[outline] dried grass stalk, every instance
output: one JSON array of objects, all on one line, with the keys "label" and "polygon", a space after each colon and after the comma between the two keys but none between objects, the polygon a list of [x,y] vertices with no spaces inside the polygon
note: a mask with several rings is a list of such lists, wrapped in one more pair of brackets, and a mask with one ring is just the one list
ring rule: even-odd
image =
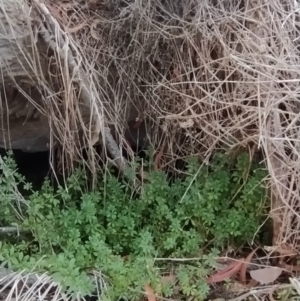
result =
[{"label": "dried grass stalk", "polygon": [[[238,146],[255,145],[263,151],[269,171],[272,194],[272,206],[271,215],[274,219],[277,233],[273,243],[278,245],[288,242],[298,247],[299,243],[297,233],[300,228],[299,217],[299,123],[299,80],[300,74],[299,47],[299,4],[292,0],[262,0],[200,1],[193,0],[177,1],[146,0],[128,1],[126,6],[115,0],[100,2],[91,1],[87,3],[73,2],[66,8],[66,4],[47,3],[49,14],[64,29],[72,28],[72,37],[64,34],[65,42],[63,50],[64,56],[54,55],[59,81],[50,80],[40,83],[47,98],[45,104],[56,134],[71,159],[78,157],[79,151],[75,146],[82,132],[86,142],[92,144],[93,118],[100,120],[100,129],[104,134],[104,125],[113,125],[119,134],[118,145],[126,145],[123,134],[131,107],[135,108],[134,118],[144,119],[151,128],[151,144],[163,153],[162,160],[169,165],[177,159],[194,153],[207,160],[218,147],[231,148]],[[78,97],[78,88],[75,83],[83,77],[90,99],[87,107]],[[58,37],[59,26],[47,21],[44,25],[54,37],[56,45],[60,45]],[[69,69],[69,47],[77,61],[75,76]]]},{"label": "dried grass stalk", "polygon": [[[107,109],[116,121],[119,132],[123,133],[124,108],[131,105],[139,107],[151,128],[151,142],[156,149],[163,150],[162,160],[169,165],[177,159],[193,154],[199,155],[206,161],[219,147],[230,148],[241,146],[254,145],[263,151],[269,171],[272,194],[272,216],[275,228],[274,244],[280,245],[286,242],[298,246],[300,186],[299,179],[299,115],[300,42],[299,3],[292,0],[270,0],[198,1],[194,0],[178,1],[142,0],[130,1],[123,7],[117,0],[98,3],[92,2],[82,10],[88,24],[95,24],[92,33],[87,25],[74,35],[88,55],[97,58],[96,70],[109,84],[103,85],[106,94],[111,96]],[[85,21],[80,16],[78,7],[74,6],[71,10],[69,21],[74,28]],[[89,15],[91,10],[97,10],[97,16]],[[93,39],[96,31],[98,39]],[[90,50],[85,46],[92,45]]]}]

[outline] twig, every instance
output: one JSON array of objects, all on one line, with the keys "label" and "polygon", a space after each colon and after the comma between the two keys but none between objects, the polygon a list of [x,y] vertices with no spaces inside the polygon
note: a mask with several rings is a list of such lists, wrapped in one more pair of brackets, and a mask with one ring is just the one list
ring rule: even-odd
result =
[{"label": "twig", "polygon": [[[118,168],[129,181],[132,181],[132,180],[126,172],[127,171],[129,170],[129,167],[126,161],[122,155],[117,145],[117,144],[112,136],[109,128],[105,126],[104,130],[105,130],[106,143],[106,147],[108,151],[112,157],[114,162]],[[141,188],[141,183],[137,177],[133,180],[133,184],[135,190],[137,191]]]},{"label": "twig", "polygon": [[0,282],[1,286],[5,286],[4,285],[8,287],[13,286],[16,279],[26,281],[26,283],[30,285],[34,285],[39,279],[39,276],[38,278],[37,274],[30,273],[26,274],[18,272],[15,272],[9,269],[1,267],[0,270]]},{"label": "twig", "polygon": [[[58,23],[52,16],[46,6],[38,0],[34,0],[35,4],[40,8],[48,22],[52,31],[52,34],[56,34],[56,39],[58,42],[54,41],[50,32],[42,25],[42,30],[40,33],[44,40],[54,52],[58,53],[62,60],[67,60],[68,67],[72,75],[74,75],[76,70],[78,75],[77,79],[78,85],[79,83],[81,93],[80,96],[84,103],[88,106],[93,117],[97,124],[100,124],[100,120],[97,106],[95,106],[93,101],[94,97],[88,88],[81,71],[79,69],[75,59],[70,49],[66,47],[66,43],[64,40],[63,36],[67,37],[66,33],[62,31]],[[107,149],[113,158],[120,171],[124,172],[128,166],[124,164],[125,160],[122,156],[120,150],[119,150],[115,141],[110,133],[110,131],[105,128],[104,130],[105,144]],[[99,137],[100,126],[95,126],[99,131],[95,134]],[[90,140],[95,142],[95,138],[91,137],[90,136]]]},{"label": "twig", "polygon": [[[54,286],[58,287],[59,291],[61,291],[61,287],[59,283],[54,283],[54,282],[51,276],[48,272],[41,273],[37,273],[33,271],[29,272],[24,270],[20,272],[15,272],[10,269],[0,267],[0,294],[7,288],[12,288],[20,283],[24,283],[26,288],[31,288],[36,294],[37,290],[37,286],[40,289],[47,286]],[[104,280],[103,275],[98,271],[89,275],[90,280],[98,287],[103,291],[107,289],[107,285]]]},{"label": "twig", "polygon": [[109,128],[107,127],[105,127],[106,146],[108,151],[114,160],[114,161],[120,170],[121,171],[124,173],[125,170],[129,168],[128,167],[127,163],[124,159],[113,137]]},{"label": "twig", "polygon": [[10,233],[14,233],[27,232],[27,230],[24,230],[17,227],[0,227],[0,233],[6,233],[4,234]]},{"label": "twig", "polygon": [[228,300],[231,301],[241,301],[245,300],[252,295],[255,294],[259,293],[260,294],[266,294],[275,287],[277,287],[277,289],[284,289],[293,287],[293,285],[291,284],[287,284],[277,285],[278,284],[266,287],[258,287],[250,290],[246,293],[239,296],[233,299]]}]

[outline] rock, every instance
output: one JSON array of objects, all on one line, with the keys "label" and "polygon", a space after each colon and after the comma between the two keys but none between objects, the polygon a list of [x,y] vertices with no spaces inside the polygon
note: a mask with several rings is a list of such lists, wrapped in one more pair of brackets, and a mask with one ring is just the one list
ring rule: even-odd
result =
[{"label": "rock", "polygon": [[[0,148],[8,149],[21,150],[25,152],[40,152],[49,150],[50,136],[50,129],[47,116],[40,111],[21,93],[12,88],[10,89],[6,87],[4,94],[4,89],[2,87],[1,100],[2,98],[0,121]],[[33,98],[36,102],[40,96],[35,93],[28,95]],[[4,100],[6,97],[7,101]]]},{"label": "rock", "polygon": [[25,152],[41,152],[49,150],[50,137],[50,133],[49,126],[42,122],[37,122],[33,123],[27,122],[23,124],[18,123],[10,124],[10,131],[6,128],[7,129],[0,128],[0,147],[6,149],[17,149],[21,150]]}]

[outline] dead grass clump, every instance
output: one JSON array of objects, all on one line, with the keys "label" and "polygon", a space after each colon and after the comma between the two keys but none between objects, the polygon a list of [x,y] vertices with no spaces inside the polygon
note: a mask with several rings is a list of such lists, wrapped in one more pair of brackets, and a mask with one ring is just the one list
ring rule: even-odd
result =
[{"label": "dead grass clump", "polygon": [[[40,88],[46,115],[50,117],[50,127],[71,160],[79,156],[81,147],[77,146],[82,135],[93,159],[92,146],[105,125],[116,129],[119,144],[126,147],[124,133],[128,121],[134,120],[137,128],[142,121],[146,122],[150,142],[158,152],[162,166],[170,165],[174,160],[192,154],[197,154],[206,160],[219,147],[254,146],[263,150],[269,170],[272,195],[272,215],[274,219],[275,245],[288,243],[298,247],[299,215],[299,185],[298,181],[299,157],[299,82],[300,71],[299,56],[299,4],[293,0],[253,0],[199,1],[193,0],[175,1],[171,0],[89,1],[47,1],[43,10],[40,1],[28,2],[35,10],[34,27],[29,26],[31,41],[37,40],[46,46],[47,66],[51,66],[51,73],[43,67],[43,58],[31,56],[27,67],[28,77],[33,77]],[[24,49],[15,29],[9,29],[17,49]],[[3,65],[1,60],[2,69],[7,70],[13,63]],[[26,17],[26,25],[32,22]],[[25,57],[23,52],[16,57]],[[36,49],[38,44],[32,42]],[[5,11],[2,3],[1,11]]]},{"label": "dead grass clump", "polygon": [[[98,97],[97,89],[94,84],[93,76],[88,74],[89,63],[78,50],[76,44],[71,37],[64,35],[56,21],[39,1],[27,3],[22,1],[1,2],[0,11],[1,19],[0,23],[1,81],[1,135],[1,143],[7,147],[24,148],[24,144],[30,143],[39,130],[45,142],[48,138],[48,147],[52,152],[58,144],[61,151],[60,160],[66,160],[59,162],[63,169],[72,168],[72,164],[81,158],[81,148],[87,148],[90,153],[89,159],[94,162],[89,166],[96,166],[92,150],[93,145],[99,138],[100,128],[103,123],[101,102]],[[31,103],[38,112],[32,112]]]},{"label": "dead grass clump", "polygon": [[[107,110],[109,118],[120,134],[121,142],[126,119],[146,120],[151,143],[160,153],[162,164],[169,164],[177,158],[196,153],[206,159],[219,147],[233,148],[238,145],[246,146],[253,145],[263,150],[271,178],[272,202],[272,216],[274,220],[274,245],[289,243],[298,246],[296,231],[300,229],[298,204],[299,128],[299,5],[293,0],[282,1],[276,0],[197,1],[137,0],[133,1],[90,1],[81,11],[80,4],[68,12],[69,27],[81,29],[73,33],[84,50],[95,63],[95,73],[99,74],[102,93],[108,97]],[[79,15],[86,11],[84,19]]]}]

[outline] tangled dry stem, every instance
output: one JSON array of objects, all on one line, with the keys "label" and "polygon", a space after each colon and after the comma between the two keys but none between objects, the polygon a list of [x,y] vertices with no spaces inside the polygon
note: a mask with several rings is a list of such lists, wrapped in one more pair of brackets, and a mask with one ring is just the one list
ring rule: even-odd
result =
[{"label": "tangled dry stem", "polygon": [[[128,119],[145,120],[151,143],[162,154],[161,159],[169,167],[175,160],[194,153],[207,160],[217,148],[255,147],[262,150],[269,170],[272,207],[271,215],[274,220],[274,245],[291,244],[297,248],[299,244],[297,233],[300,229],[299,208],[299,81],[300,75],[299,52],[299,3],[293,0],[239,0],[221,1],[211,0],[199,1],[193,0],[175,1],[167,0],[93,1],[51,1],[46,2],[47,9],[63,30],[68,41],[66,48],[77,49],[72,54],[77,60],[77,67],[82,73],[75,72],[76,76],[83,77],[87,88],[92,97],[92,104],[87,107],[80,102],[78,87],[74,83],[78,78],[73,78],[60,56],[53,54],[55,65],[46,60],[46,64],[56,76],[48,78],[45,74],[43,60],[38,55],[29,62],[34,75],[27,76],[38,83],[46,97],[44,103],[56,135],[71,159],[79,156],[78,140],[80,129],[87,142],[91,142],[91,116],[97,115],[101,122],[101,130],[106,123],[116,130],[119,145],[127,146],[123,135]],[[51,28],[48,21],[49,28],[57,36],[57,28]],[[40,15],[34,20],[39,25]],[[41,27],[36,25],[38,33]]]},{"label": "tangled dry stem", "polygon": [[[1,287],[0,292],[2,300],[12,301],[13,300],[25,301],[30,300],[41,300],[58,301],[85,300],[85,298],[79,295],[73,296],[64,292],[64,290],[60,284],[55,282],[47,273],[42,274],[38,274],[35,272],[30,273],[26,272],[14,272],[11,270],[4,268],[0,268],[0,283]],[[91,281],[93,281],[97,290],[95,293],[100,298],[100,293],[107,289],[107,285],[102,274],[96,271],[92,271],[90,275]]]},{"label": "tangled dry stem", "polygon": [[[269,171],[272,207],[271,214],[274,221],[274,245],[291,244],[297,248],[299,244],[297,233],[300,229],[299,208],[299,72],[299,3],[292,0],[274,0],[194,1],[132,0],[123,5],[118,1],[90,2],[88,7],[81,10],[73,6],[68,14],[69,27],[79,28],[82,23],[89,24],[73,34],[91,58],[96,60],[95,71],[100,77],[108,99],[107,109],[110,119],[122,134],[124,127],[124,106],[137,107],[138,119],[145,117],[153,146],[163,152],[164,163],[169,165],[177,159],[192,154],[198,154],[206,161],[217,148],[232,148],[243,146],[254,147],[262,151]],[[89,41],[92,49],[83,46]],[[79,10],[85,17],[84,21],[80,16]]]}]

